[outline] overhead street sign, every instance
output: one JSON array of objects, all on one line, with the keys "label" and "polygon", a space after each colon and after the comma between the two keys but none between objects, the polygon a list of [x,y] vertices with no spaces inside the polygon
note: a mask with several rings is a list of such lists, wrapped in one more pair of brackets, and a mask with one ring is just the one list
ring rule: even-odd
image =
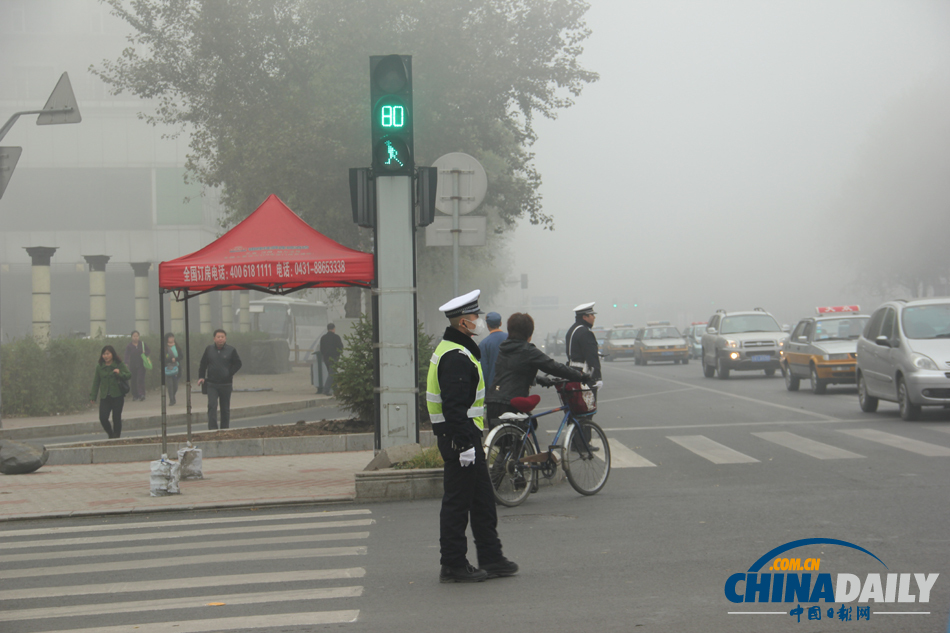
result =
[{"label": "overhead street sign", "polygon": [[75,96],[72,89],[68,74],[64,72],[61,76],[56,86],[51,94],[37,120],[36,125],[79,123],[82,119]]},{"label": "overhead street sign", "polygon": [[0,147],[0,198],[2,198],[4,192],[15,168],[22,152],[22,147]]}]

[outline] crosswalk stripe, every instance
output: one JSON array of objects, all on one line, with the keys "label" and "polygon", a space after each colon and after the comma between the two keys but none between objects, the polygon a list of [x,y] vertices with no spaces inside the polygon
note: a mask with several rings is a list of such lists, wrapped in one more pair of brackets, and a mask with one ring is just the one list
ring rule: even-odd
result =
[{"label": "crosswalk stripe", "polygon": [[156,520],[148,522],[121,523],[98,525],[89,525],[11,530],[0,530],[0,537],[14,537],[77,533],[87,534],[93,532],[125,530],[150,529],[185,526],[196,527],[203,525],[211,525],[215,526],[232,523],[250,523],[266,521],[296,521],[320,519],[330,517],[336,517],[371,514],[371,509],[353,509],[351,510],[324,511],[301,513],[292,513],[247,517],[228,517],[194,518],[179,520]]},{"label": "crosswalk stripe", "polygon": [[788,432],[781,431],[779,432],[756,432],[751,434],[757,437],[818,459],[837,459],[861,458],[865,456]]},{"label": "crosswalk stripe", "polygon": [[348,586],[316,589],[286,590],[237,594],[216,594],[162,599],[55,607],[46,607],[0,612],[0,621],[13,621],[65,617],[74,617],[180,609],[190,609],[206,607],[209,602],[223,602],[225,607],[231,605],[242,605],[310,600],[361,597],[363,588],[359,586]]},{"label": "crosswalk stripe", "polygon": [[366,575],[365,569],[361,567],[350,568],[288,571],[217,576],[164,578],[152,580],[59,586],[48,586],[22,589],[0,590],[0,600],[37,599],[87,595],[150,592],[208,587],[222,588],[226,587],[253,584],[284,583],[361,578]]},{"label": "crosswalk stripe", "polygon": [[294,613],[182,621],[175,621],[174,628],[166,622],[145,624],[127,625],[46,631],[43,633],[81,633],[85,632],[106,633],[166,633],[171,630],[177,633],[209,633],[230,630],[240,630],[258,628],[267,628],[276,629],[280,627],[307,626],[353,622],[358,618],[359,610]]},{"label": "crosswalk stripe", "polygon": [[255,529],[269,532],[316,529],[369,526],[375,523],[375,519],[356,519],[358,520],[294,523],[278,525],[259,526],[252,528],[247,526],[218,529],[210,529],[141,534],[108,535],[89,537],[11,542],[0,543],[0,550],[19,549],[37,547],[81,546],[99,543],[112,543],[139,541],[145,540],[150,541],[162,539],[176,539],[196,537],[215,537],[228,534],[239,534],[246,535],[251,531]]},{"label": "crosswalk stripe", "polygon": [[671,440],[703,458],[717,464],[756,463],[760,461],[741,453],[701,435],[692,435],[690,436],[666,436]]},{"label": "crosswalk stripe", "polygon": [[916,440],[872,429],[837,429],[842,433],[863,439],[905,450],[925,456],[950,456],[950,448]]},{"label": "crosswalk stripe", "polygon": [[[298,536],[281,536],[269,538],[241,539],[209,542],[177,543],[173,546],[175,552],[199,549],[215,549],[257,547],[264,545],[282,545],[295,543],[319,542],[337,540],[364,539],[369,537],[369,532],[352,532],[350,533],[313,534]],[[48,560],[60,560],[70,558],[98,557],[141,554],[155,552],[169,552],[169,544],[121,547],[49,552],[41,552],[22,554],[0,555],[0,563]]]},{"label": "crosswalk stripe", "polygon": [[656,465],[627,447],[615,439],[610,439],[609,444],[611,459],[611,468],[655,467]]},{"label": "crosswalk stripe", "polygon": [[346,547],[267,551],[244,551],[246,552],[180,557],[173,557],[174,550],[169,551],[172,557],[163,559],[136,560],[106,563],[97,563],[15,570],[0,570],[0,580],[19,578],[91,573],[125,570],[135,570],[217,563],[244,562],[258,560],[268,560],[355,555],[365,555],[367,550],[365,546]]}]

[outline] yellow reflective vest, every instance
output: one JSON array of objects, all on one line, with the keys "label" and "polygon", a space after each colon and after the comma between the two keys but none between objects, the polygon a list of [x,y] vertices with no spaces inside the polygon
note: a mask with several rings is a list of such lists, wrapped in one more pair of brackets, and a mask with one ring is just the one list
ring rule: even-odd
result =
[{"label": "yellow reflective vest", "polygon": [[470,405],[466,413],[467,417],[472,419],[479,430],[484,430],[484,403],[486,391],[486,387],[481,365],[471,352],[462,345],[442,339],[431,358],[428,372],[426,393],[427,407],[434,430],[438,434],[437,425],[445,422],[441,393],[441,389],[438,379],[438,367],[443,355],[452,350],[460,350],[474,365],[478,372],[479,379],[477,387],[475,400]]}]

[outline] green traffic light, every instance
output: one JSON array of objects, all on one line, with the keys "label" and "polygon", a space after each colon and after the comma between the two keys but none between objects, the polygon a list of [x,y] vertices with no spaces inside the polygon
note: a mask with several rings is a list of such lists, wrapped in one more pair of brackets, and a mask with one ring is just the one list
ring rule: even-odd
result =
[{"label": "green traffic light", "polygon": [[405,110],[403,106],[399,105],[384,105],[380,110],[380,123],[383,128],[402,128],[405,124]]}]

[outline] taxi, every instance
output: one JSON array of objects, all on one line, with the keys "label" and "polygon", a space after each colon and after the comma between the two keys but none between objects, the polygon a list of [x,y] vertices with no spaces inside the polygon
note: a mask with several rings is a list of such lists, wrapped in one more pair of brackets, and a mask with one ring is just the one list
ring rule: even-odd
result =
[{"label": "taxi", "polygon": [[859,305],[815,308],[817,316],[804,318],[794,328],[784,351],[782,369],[787,391],[798,391],[802,379],[810,380],[812,393],[823,394],[829,384],[854,384],[856,373],[856,353],[858,340],[869,319],[869,315],[861,315]]},{"label": "taxi", "polygon": [[616,324],[607,330],[605,339],[601,349],[607,361],[611,362],[621,358],[628,358],[634,356],[634,343],[637,331],[632,324]]},{"label": "taxi", "polygon": [[686,338],[668,321],[652,321],[647,323],[647,326],[638,330],[633,345],[635,364],[644,366],[650,362],[665,361],[671,361],[675,363],[689,364],[689,349]]}]

